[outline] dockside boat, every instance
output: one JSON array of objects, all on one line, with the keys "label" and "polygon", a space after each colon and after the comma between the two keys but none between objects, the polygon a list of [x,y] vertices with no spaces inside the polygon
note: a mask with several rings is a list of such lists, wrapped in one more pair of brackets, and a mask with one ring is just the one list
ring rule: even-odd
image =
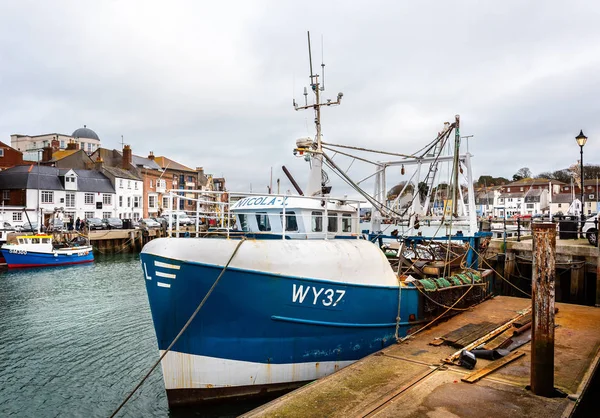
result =
[{"label": "dockside boat", "polygon": [[[481,301],[490,294],[489,272],[478,269],[476,252],[485,236],[477,233],[473,198],[466,206],[460,188],[455,188],[446,220],[427,219],[427,204],[418,206],[415,200],[419,178],[417,174],[410,214],[405,222],[396,202],[386,202],[384,169],[377,171],[378,183],[375,196],[368,195],[340,170],[323,151],[320,120],[320,107],[340,104],[342,93],[333,101],[320,102],[320,93],[323,89],[311,68],[311,89],[316,95],[315,103],[299,106],[294,103],[296,109],[315,109],[316,140],[306,139],[297,141],[294,154],[311,162],[311,168],[304,196],[244,194],[240,199],[229,193],[227,207],[220,210],[223,229],[212,238],[158,238],[146,244],[141,253],[141,263],[159,350],[169,405],[236,398],[292,388],[327,375],[395,342],[439,316],[452,313],[448,306],[462,308]],[[467,175],[471,179],[469,155],[459,156],[458,116],[454,125],[447,124],[427,153],[412,159],[418,169],[429,157],[436,172],[438,161],[452,161],[457,174],[459,163],[469,167]],[[322,174],[324,163],[347,180],[373,207],[371,232],[367,235],[360,231],[360,202],[330,196]],[[442,233],[442,241],[434,246],[426,243],[427,236],[418,233],[420,212],[423,225]],[[452,129],[456,129],[455,157],[440,157]],[[383,239],[399,242],[395,257],[389,257],[381,249]],[[181,199],[191,199],[189,190],[173,190],[171,205],[178,208]],[[384,235],[378,227],[389,218],[401,233]],[[188,321],[200,307],[199,313],[192,321]],[[426,177],[427,184],[433,185],[433,179]],[[462,207],[464,219],[457,216]],[[456,245],[465,250],[457,253]]]},{"label": "dockside boat", "polygon": [[52,235],[23,235],[17,236],[8,242],[2,245],[1,251],[9,268],[44,267],[88,263],[94,260],[92,248],[90,245],[69,244],[65,243],[61,244],[54,243]]}]

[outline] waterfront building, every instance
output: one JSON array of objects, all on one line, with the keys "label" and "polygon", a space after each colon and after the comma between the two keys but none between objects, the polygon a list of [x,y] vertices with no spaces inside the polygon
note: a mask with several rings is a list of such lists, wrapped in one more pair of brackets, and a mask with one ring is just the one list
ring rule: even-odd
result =
[{"label": "waterfront building", "polygon": [[494,217],[503,218],[511,218],[517,216],[531,215],[530,216],[546,213],[549,209],[550,194],[548,189],[540,188],[531,188],[526,191],[510,192],[506,192],[502,193],[498,196],[497,203],[494,207]]},{"label": "waterfront building", "polygon": [[33,161],[28,161],[23,159],[23,153],[4,143],[0,141],[0,171],[14,166],[33,163]]},{"label": "waterfront building", "polygon": [[69,169],[63,169],[36,164],[17,166],[0,172],[0,191],[2,195],[4,212],[4,219],[16,226],[28,221],[35,222],[41,220],[45,225],[55,213],[59,217],[85,218],[94,217],[102,218],[105,213],[112,212],[115,201],[115,191],[109,179],[103,174],[95,170]]},{"label": "waterfront building", "polygon": [[112,167],[104,165],[102,161],[96,162],[98,170],[109,178],[116,192],[116,201],[112,209],[112,214],[105,213],[105,218],[112,217],[117,217],[121,219],[132,219],[136,221],[140,220],[143,216],[144,212],[144,202],[143,181],[137,174],[119,167]]},{"label": "waterfront building", "polygon": [[476,192],[475,197],[476,211],[478,216],[483,216],[485,217],[494,216],[494,208],[498,203],[498,199],[500,195],[499,187],[494,188],[490,187],[489,189],[485,190],[480,190]]},{"label": "waterfront building", "polygon": [[22,152],[26,160],[37,161],[40,157],[38,151],[43,148],[50,147],[55,151],[67,149],[69,143],[75,143],[77,148],[82,150],[89,154],[101,147],[101,141],[99,137],[95,132],[84,125],[83,128],[76,129],[71,135],[56,133],[49,133],[37,135],[11,134],[11,146],[15,149]]}]

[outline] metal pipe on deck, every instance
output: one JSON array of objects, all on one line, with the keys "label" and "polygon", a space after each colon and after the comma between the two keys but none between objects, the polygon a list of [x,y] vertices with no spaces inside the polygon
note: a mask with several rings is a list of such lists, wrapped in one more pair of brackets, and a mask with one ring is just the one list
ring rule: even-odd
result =
[{"label": "metal pipe on deck", "polygon": [[532,337],[531,360],[531,388],[534,394],[549,397],[554,394],[554,369],[555,283],[556,226],[554,223],[537,223],[532,225],[533,243],[532,288]]}]

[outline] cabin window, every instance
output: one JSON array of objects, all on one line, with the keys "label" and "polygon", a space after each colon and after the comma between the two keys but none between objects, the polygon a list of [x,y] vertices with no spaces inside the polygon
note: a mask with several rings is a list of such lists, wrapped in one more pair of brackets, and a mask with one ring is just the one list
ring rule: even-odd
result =
[{"label": "cabin window", "polygon": [[268,216],[266,212],[260,212],[256,214],[256,218],[259,231],[269,231],[272,229],[271,228]]},{"label": "cabin window", "polygon": [[[285,216],[285,231],[298,231],[298,228],[296,216],[294,211],[286,211]],[[283,212],[280,213],[282,220],[282,225],[283,223]]]},{"label": "cabin window", "polygon": [[343,214],[342,217],[342,232],[351,232],[351,215],[349,214]]},{"label": "cabin window", "polygon": [[12,220],[15,221],[19,222],[22,221],[22,213],[20,212],[13,212],[12,216]]},{"label": "cabin window", "polygon": [[319,211],[313,211],[311,215],[311,220],[312,232],[322,232],[323,230],[323,213]]},{"label": "cabin window", "polygon": [[18,243],[20,244],[24,244],[25,242],[26,241],[22,239],[18,239]]},{"label": "cabin window", "polygon": [[240,214],[238,215],[239,223],[239,227],[240,227],[242,231],[249,231],[248,224],[247,214]]},{"label": "cabin window", "polygon": [[40,243],[40,239],[38,238],[32,238],[31,241],[32,244],[38,244]]},{"label": "cabin window", "polygon": [[337,214],[333,213],[335,214],[329,214],[328,217],[328,226],[327,228],[328,232],[337,232],[338,230],[338,219]]},{"label": "cabin window", "polygon": [[50,242],[48,238],[43,238],[42,241],[42,243],[46,244]]}]

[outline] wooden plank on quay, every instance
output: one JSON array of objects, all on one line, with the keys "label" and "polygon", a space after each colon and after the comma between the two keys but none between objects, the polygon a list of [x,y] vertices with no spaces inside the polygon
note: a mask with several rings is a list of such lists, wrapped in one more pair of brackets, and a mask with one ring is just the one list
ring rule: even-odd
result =
[{"label": "wooden plank on quay", "polygon": [[520,351],[516,351],[500,359],[494,361],[489,364],[485,367],[472,373],[461,379],[461,381],[468,383],[474,383],[487,375],[517,359],[525,355],[525,352]]}]

